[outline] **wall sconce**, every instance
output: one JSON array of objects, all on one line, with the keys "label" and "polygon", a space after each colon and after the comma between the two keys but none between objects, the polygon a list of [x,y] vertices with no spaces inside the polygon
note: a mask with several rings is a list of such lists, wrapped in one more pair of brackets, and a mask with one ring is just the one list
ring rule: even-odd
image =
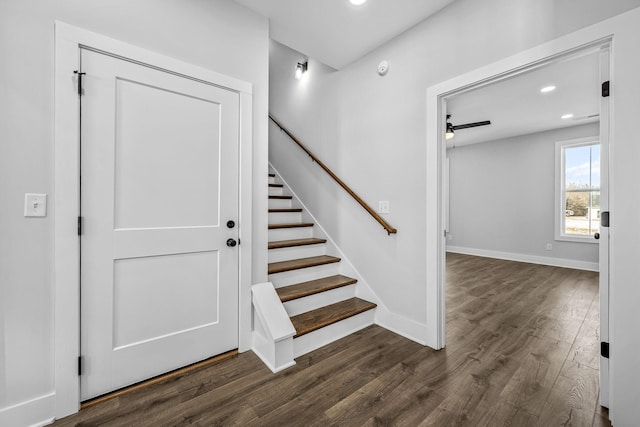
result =
[{"label": "wall sconce", "polygon": [[308,60],[305,60],[303,63],[299,62],[297,63],[295,73],[295,77],[296,79],[300,79],[304,73],[306,73],[308,69]]}]

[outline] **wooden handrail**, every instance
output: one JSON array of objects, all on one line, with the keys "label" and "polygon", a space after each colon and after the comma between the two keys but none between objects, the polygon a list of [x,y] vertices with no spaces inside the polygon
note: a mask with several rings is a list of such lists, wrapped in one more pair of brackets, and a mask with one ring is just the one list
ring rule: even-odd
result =
[{"label": "wooden handrail", "polygon": [[365,202],[352,190],[329,168],[320,160],[303,144],[270,114],[269,113],[269,118],[303,150],[315,162],[326,172],[352,197],[379,223],[382,225],[389,235],[397,233],[397,230],[388,223],[381,217]]}]

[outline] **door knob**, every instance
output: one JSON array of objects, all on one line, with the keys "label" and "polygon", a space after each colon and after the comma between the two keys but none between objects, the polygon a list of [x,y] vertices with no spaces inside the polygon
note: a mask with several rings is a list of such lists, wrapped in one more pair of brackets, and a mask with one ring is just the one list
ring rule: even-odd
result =
[{"label": "door knob", "polygon": [[597,232],[594,234],[594,238],[597,240],[601,239],[600,238],[600,234],[601,233]]},{"label": "door knob", "polygon": [[235,222],[232,220],[228,220],[226,224],[229,229],[233,229],[235,226]]},{"label": "door knob", "polygon": [[236,240],[230,238],[226,241],[226,245],[229,247],[235,247],[237,244]]}]

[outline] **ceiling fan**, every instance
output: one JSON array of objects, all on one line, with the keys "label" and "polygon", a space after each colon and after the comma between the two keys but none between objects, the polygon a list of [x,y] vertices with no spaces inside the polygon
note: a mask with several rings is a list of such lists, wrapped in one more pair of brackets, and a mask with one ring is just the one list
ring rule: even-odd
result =
[{"label": "ceiling fan", "polygon": [[453,138],[455,135],[455,131],[457,130],[470,128],[488,125],[490,125],[492,121],[484,121],[462,124],[458,125],[454,125],[448,120],[452,117],[450,114],[447,114],[446,130],[445,137],[446,140]]}]

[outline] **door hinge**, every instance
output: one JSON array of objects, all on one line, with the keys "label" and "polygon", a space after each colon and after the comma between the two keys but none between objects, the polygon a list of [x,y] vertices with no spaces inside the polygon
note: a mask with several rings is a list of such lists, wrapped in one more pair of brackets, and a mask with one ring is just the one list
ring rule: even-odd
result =
[{"label": "door hinge", "polygon": [[84,232],[84,219],[82,216],[78,216],[77,221],[77,230],[78,236],[82,236]]},{"label": "door hinge", "polygon": [[79,70],[74,70],[74,75],[75,73],[78,77],[77,87],[78,95],[81,96],[84,94],[83,85],[83,80],[82,76],[86,75],[87,74],[83,72],[79,72]]},{"label": "door hinge", "polygon": [[604,227],[609,227],[610,221],[610,212],[608,211],[602,211],[600,214],[600,218],[601,226]]},{"label": "door hinge", "polygon": [[609,357],[609,343],[607,342],[601,342],[601,356],[608,359]]},{"label": "door hinge", "polygon": [[610,93],[610,81],[606,81],[602,83],[601,88],[602,97],[609,97]]},{"label": "door hinge", "polygon": [[83,356],[79,356],[78,359],[78,376],[80,376],[84,374],[84,358]]}]

